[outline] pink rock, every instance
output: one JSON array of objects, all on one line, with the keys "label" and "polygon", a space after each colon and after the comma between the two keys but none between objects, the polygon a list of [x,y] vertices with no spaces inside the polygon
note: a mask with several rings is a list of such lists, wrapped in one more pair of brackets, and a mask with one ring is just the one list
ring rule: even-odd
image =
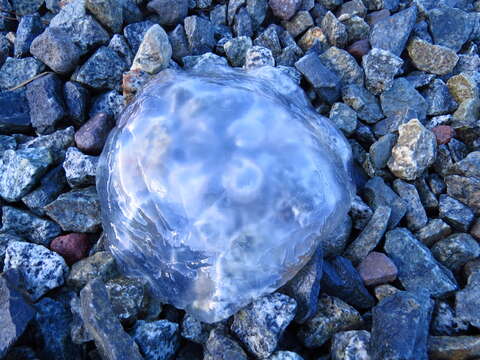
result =
[{"label": "pink rock", "polygon": [[370,46],[369,41],[368,39],[363,39],[355,42],[347,48],[347,51],[353,56],[359,60],[361,60],[363,56],[367,54],[370,50]]},{"label": "pink rock", "polygon": [[371,252],[360,264],[357,269],[364,282],[366,286],[373,285],[377,285],[387,283],[395,280],[397,276],[398,271],[395,265],[385,254],[377,252]]},{"label": "pink rock", "polygon": [[70,265],[86,257],[91,246],[88,235],[80,233],[72,233],[57,237],[51,242],[50,247],[51,250],[56,252],[62,256],[69,265]]},{"label": "pink rock", "polygon": [[455,135],[455,131],[451,126],[445,125],[440,125],[433,128],[432,131],[435,134],[437,142],[438,145],[447,144]]}]

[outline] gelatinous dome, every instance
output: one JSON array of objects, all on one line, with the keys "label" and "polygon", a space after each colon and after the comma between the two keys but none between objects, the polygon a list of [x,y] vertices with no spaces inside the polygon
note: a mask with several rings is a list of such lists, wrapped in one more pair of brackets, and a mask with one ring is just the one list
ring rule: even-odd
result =
[{"label": "gelatinous dome", "polygon": [[343,221],[349,209],[354,188],[350,173],[351,151],[349,144],[327,119],[317,114],[309,104],[302,90],[278,69],[265,67],[247,72],[219,66],[207,70],[186,72],[166,70],[148,84],[121,116],[102,153],[97,179],[97,186],[101,201],[103,224],[108,246],[124,274],[146,278],[156,295],[165,302],[186,310],[201,321],[214,322],[228,317],[257,297],[274,291],[294,276],[308,260],[321,241]]}]

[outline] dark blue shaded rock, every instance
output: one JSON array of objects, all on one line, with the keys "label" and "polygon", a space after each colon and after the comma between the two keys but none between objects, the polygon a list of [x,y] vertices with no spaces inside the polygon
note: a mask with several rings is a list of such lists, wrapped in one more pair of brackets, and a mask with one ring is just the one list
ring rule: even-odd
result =
[{"label": "dark blue shaded rock", "polygon": [[40,9],[44,2],[44,0],[11,0],[13,6],[17,15],[25,15],[34,13]]},{"label": "dark blue shaded rock", "polygon": [[459,201],[447,195],[443,194],[440,195],[439,208],[439,217],[459,231],[467,232],[472,224],[475,218],[475,214],[470,208]]},{"label": "dark blue shaded rock", "polygon": [[358,272],[349,260],[340,256],[338,256],[330,260],[326,260],[324,266],[324,271],[321,283],[322,290],[328,294],[339,298],[356,308],[365,309],[371,308],[374,304],[374,299],[365,287],[364,283]]},{"label": "dark blue shaded rock", "polygon": [[480,304],[480,274],[478,271],[474,271],[468,277],[466,286],[455,294],[455,310],[456,314],[460,320],[468,323],[477,328],[480,328],[480,320],[478,316],[478,311]]},{"label": "dark blue shaded rock", "polygon": [[398,228],[387,233],[384,248],[386,252],[398,268],[398,277],[404,288],[411,292],[424,291],[435,297],[439,297],[452,292],[458,288],[457,283],[451,271],[439,263],[434,258],[429,249],[415,238],[408,229]]},{"label": "dark blue shaded rock", "polygon": [[453,98],[449,91],[448,87],[443,81],[439,79],[435,79],[422,93],[423,97],[424,97],[427,104],[427,115],[433,116],[447,114],[452,112],[456,109],[458,105]]},{"label": "dark blue shaded rock", "polygon": [[416,111],[419,120],[426,120],[427,104],[423,97],[413,86],[409,81],[404,78],[395,79],[391,88],[380,95],[382,109],[385,116],[392,116],[406,109],[411,109]]},{"label": "dark blue shaded rock", "polygon": [[117,277],[106,282],[105,284],[113,310],[117,315],[117,316],[122,323],[128,325],[135,323],[140,313],[144,308],[148,300],[146,296],[145,282],[138,278],[121,277]]},{"label": "dark blue shaded rock", "polygon": [[88,90],[78,83],[71,81],[69,81],[64,84],[63,94],[67,116],[72,120],[75,124],[80,125],[84,123],[86,114],[89,97]]},{"label": "dark blue shaded rock", "polygon": [[[468,330],[468,323],[464,320],[460,319],[456,314],[453,308],[445,301],[437,300],[435,306],[432,319],[431,326],[431,333],[434,335],[441,335],[445,336],[454,335]],[[457,291],[456,296],[458,297],[461,291]]]},{"label": "dark blue shaded rock", "polygon": [[103,359],[110,360],[128,359],[131,360],[139,360],[143,359],[135,342],[123,329],[120,323],[112,309],[104,283],[99,279],[94,279],[85,286],[80,293],[81,309],[82,316],[86,329],[94,339],[97,348]]},{"label": "dark blue shaded rock", "polygon": [[72,188],[83,187],[90,185],[94,185],[95,183],[96,170],[98,162],[98,157],[83,154],[82,152],[75,147],[70,147],[66,153],[65,161],[63,162],[63,166],[68,183]]},{"label": "dark blue shaded rock", "polygon": [[44,30],[44,26],[39,15],[28,15],[22,17],[19,23],[16,33],[14,45],[14,53],[15,57],[20,57],[28,55],[32,41]]},{"label": "dark blue shaded rock", "polygon": [[12,18],[11,13],[13,12],[13,8],[9,1],[7,0],[1,0],[0,3],[0,29],[1,31],[12,30],[14,31],[17,24],[15,20]]},{"label": "dark blue shaded rock", "polygon": [[187,16],[189,5],[189,0],[154,0],[147,3],[147,8],[151,11],[156,12],[158,21],[160,25],[174,25],[180,23]]},{"label": "dark blue shaded rock", "polygon": [[427,225],[428,219],[426,212],[421,202],[420,197],[417,190],[415,186],[399,179],[397,179],[393,182],[393,186],[395,190],[405,202],[407,206],[406,216],[407,224],[408,228],[412,231],[416,231],[422,228]]},{"label": "dark blue shaded rock", "polygon": [[315,90],[322,99],[330,103],[336,102],[340,94],[340,79],[320,61],[319,57],[314,52],[306,55],[296,62],[295,65],[296,69],[300,71],[311,85],[315,88]]},{"label": "dark blue shaded rock", "polygon": [[252,354],[260,358],[268,357],[274,352],[285,329],[294,318],[297,305],[295,300],[285,295],[278,293],[274,293],[257,299],[234,315],[234,319],[231,328],[233,332]]},{"label": "dark blue shaded rock", "polygon": [[189,43],[190,53],[193,55],[200,55],[207,52],[210,52],[213,48],[215,44],[214,33],[214,29],[210,21],[195,15],[185,18],[184,23],[185,32]]},{"label": "dark blue shaded rock", "polygon": [[325,51],[319,56],[322,63],[336,74],[341,80],[343,84],[356,84],[360,86],[364,85],[364,71],[358,64],[353,56],[346,51],[342,49],[332,46]]},{"label": "dark blue shaded rock", "polygon": [[11,136],[4,135],[0,135],[0,158],[3,157],[4,152],[7,150],[15,150],[17,146],[17,143],[15,138]]},{"label": "dark blue shaded rock", "polygon": [[72,320],[72,313],[66,308],[64,304],[47,297],[45,297],[35,304],[36,312],[33,324],[35,331],[36,348],[40,357],[55,360],[64,360],[75,359],[80,351],[80,348],[72,342],[70,334],[70,327]]},{"label": "dark blue shaded rock", "polygon": [[7,206],[2,207],[2,227],[0,231],[3,233],[7,233],[16,235],[26,239],[31,242],[43,245],[48,246],[53,239],[61,233],[60,227],[55,223],[49,220],[40,218],[26,211]]},{"label": "dark blue shaded rock", "polygon": [[204,356],[203,360],[229,360],[233,359],[238,360],[247,360],[248,358],[241,346],[234,340],[226,334],[220,329],[212,329],[210,333],[204,349]]},{"label": "dark blue shaded rock", "polygon": [[349,240],[352,229],[352,221],[351,217],[347,215],[344,220],[337,228],[334,234],[332,234],[323,240],[321,246],[323,250],[324,256],[326,258],[330,256],[336,256],[341,255],[344,251],[347,244]]},{"label": "dark blue shaded rock", "polygon": [[13,89],[36,76],[44,71],[45,65],[36,59],[32,57],[23,58],[19,59],[8,57],[0,70],[0,90],[8,90]]},{"label": "dark blue shaded rock", "polygon": [[451,234],[451,227],[440,219],[433,219],[424,227],[416,232],[415,236],[423,243],[429,247],[439,240]]},{"label": "dark blue shaded rock", "polygon": [[73,264],[67,280],[67,284],[77,289],[81,289],[91,280],[98,278],[105,282],[110,279],[118,275],[114,259],[110,253],[104,251],[100,251],[87,258],[81,260]]},{"label": "dark blue shaded rock", "polygon": [[234,35],[238,37],[242,36],[253,37],[253,24],[249,14],[246,8],[242,7],[235,16],[233,26],[233,31]]},{"label": "dark blue shaded rock", "polygon": [[28,84],[26,93],[29,104],[32,125],[38,134],[48,134],[54,131],[57,123],[65,116],[65,111],[63,97],[63,85],[61,80],[55,74],[48,74]]},{"label": "dark blue shaded rock", "polygon": [[258,29],[262,24],[267,14],[268,2],[267,0],[248,0],[247,3],[246,8],[251,19],[254,30]]},{"label": "dark blue shaded rock", "polygon": [[189,45],[183,25],[179,24],[168,34],[170,43],[172,47],[172,58],[177,62],[181,63],[183,57],[188,56],[190,51],[189,49]]},{"label": "dark blue shaded rock", "polygon": [[390,51],[395,55],[400,56],[404,49],[411,32],[415,24],[417,16],[417,10],[416,6],[412,6],[389,17],[382,19],[375,24],[372,29],[369,38],[372,48],[378,48]]},{"label": "dark blue shaded rock", "polygon": [[298,272],[296,276],[292,279],[280,290],[297,301],[297,308],[295,316],[295,321],[298,323],[303,323],[317,312],[317,306],[320,290],[320,283],[323,271],[323,259],[321,250],[317,250],[308,263]]},{"label": "dark blue shaded rock", "polygon": [[147,21],[133,23],[126,26],[123,33],[129,44],[133,54],[136,54],[141,43],[145,35],[149,28],[156,24],[151,21],[147,20]]},{"label": "dark blue shaded rock", "polygon": [[432,253],[439,262],[451,270],[456,271],[458,270],[469,261],[477,258],[480,254],[480,246],[477,242],[471,235],[464,233],[456,233],[438,241],[431,248]]},{"label": "dark blue shaded rock", "polygon": [[[91,118],[101,113],[104,113],[111,117],[116,118],[120,115],[125,106],[125,100],[123,96],[119,94],[115,89],[110,91],[106,92],[99,95],[93,99],[88,116]],[[148,76],[149,76],[146,72],[140,72]]]},{"label": "dark blue shaded rock", "polygon": [[427,351],[427,345],[429,326],[433,308],[433,302],[427,295],[401,291],[382,300],[378,305],[373,308],[372,315],[372,326],[370,346],[370,353],[372,360],[398,359],[413,360],[428,360]]},{"label": "dark blue shaded rock", "polygon": [[435,44],[445,46],[450,48],[457,52],[461,49],[464,44],[468,41],[474,28],[474,19],[467,13],[459,9],[452,7],[441,7],[430,10],[427,14],[430,32],[433,38]]},{"label": "dark blue shaded rock", "polygon": [[329,43],[333,46],[340,48],[344,48],[347,44],[348,38],[347,30],[344,24],[338,20],[332,12],[328,11],[322,20],[321,27],[328,39]]},{"label": "dark blue shaded rock", "polygon": [[31,319],[34,317],[35,310],[25,298],[21,291],[17,289],[15,280],[18,280],[18,276],[21,276],[14,270],[9,270],[0,276],[0,322],[2,325],[0,340],[0,357],[3,358],[10,348],[23,333]]},{"label": "dark blue shaded rock", "polygon": [[124,20],[124,4],[128,1],[122,1],[122,3],[118,3],[114,0],[86,0],[85,5],[89,12],[103,25],[113,33],[117,33],[121,31]]},{"label": "dark blue shaded rock", "polygon": [[342,97],[344,102],[357,112],[358,117],[368,123],[375,123],[379,120],[383,118],[384,116],[378,102],[377,98],[363,87],[355,84],[351,84],[343,87],[342,90]]},{"label": "dark blue shaded rock", "polygon": [[31,129],[30,110],[29,111],[28,101],[25,95],[25,90],[19,89],[21,90],[0,92],[0,132],[2,133],[25,132]]},{"label": "dark blue shaded rock", "polygon": [[133,61],[134,55],[126,39],[123,35],[117,34],[115,34],[110,41],[108,47],[115,51],[124,61],[128,66],[131,66]]},{"label": "dark blue shaded rock", "polygon": [[5,35],[1,34],[0,35],[0,66],[2,66],[6,59],[11,53],[12,47],[12,45]]},{"label": "dark blue shaded rock", "polygon": [[165,320],[159,320],[151,322],[146,322],[142,320],[138,320],[130,333],[133,338],[138,345],[141,353],[145,359],[158,360],[168,360],[172,359],[180,345],[179,327],[178,324]]},{"label": "dark blue shaded rock", "polygon": [[300,8],[302,1],[300,0],[269,0],[269,6],[275,16],[283,20],[288,20],[295,15],[295,14]]}]

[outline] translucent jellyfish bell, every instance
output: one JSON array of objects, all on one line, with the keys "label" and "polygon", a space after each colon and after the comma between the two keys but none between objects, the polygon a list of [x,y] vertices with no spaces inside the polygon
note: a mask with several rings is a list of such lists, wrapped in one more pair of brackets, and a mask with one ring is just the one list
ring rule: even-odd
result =
[{"label": "translucent jellyfish bell", "polygon": [[309,259],[320,243],[342,223],[350,207],[354,187],[351,177],[351,150],[347,141],[326,118],[318,115],[310,105],[303,92],[288,76],[276,68],[264,67],[247,72],[219,66],[190,72],[165,70],[150,82],[122,114],[101,155],[97,179],[97,186],[101,201],[102,218],[108,246],[124,274],[146,278],[155,295],[163,301],[186,310],[203,322],[215,322],[228,317],[257,297],[273,292],[294,276]]}]

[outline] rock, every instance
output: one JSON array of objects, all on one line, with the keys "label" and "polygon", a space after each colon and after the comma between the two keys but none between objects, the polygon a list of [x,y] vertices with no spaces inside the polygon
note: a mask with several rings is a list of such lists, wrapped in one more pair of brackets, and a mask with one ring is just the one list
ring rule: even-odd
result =
[{"label": "rock", "polygon": [[98,157],[83,154],[83,153],[74,147],[70,147],[67,151],[65,160],[63,166],[68,184],[73,188],[78,187],[82,187],[90,185],[95,185],[95,178],[98,161]]},{"label": "rock", "polygon": [[206,52],[210,52],[215,45],[214,33],[213,28],[211,22],[200,17],[195,15],[184,18],[184,26],[186,34],[189,44],[190,51],[192,55],[200,55]]},{"label": "rock", "polygon": [[18,58],[25,56],[28,56],[31,44],[34,39],[44,30],[44,26],[39,15],[28,15],[22,17],[18,25],[15,37],[14,48],[14,56]]},{"label": "rock", "polygon": [[328,11],[322,20],[321,27],[328,39],[329,43],[333,46],[340,48],[344,48],[347,44],[348,36],[347,31],[345,25],[338,20],[332,12]]},{"label": "rock", "polygon": [[303,360],[303,358],[299,355],[296,353],[289,351],[276,351],[276,352],[272,354],[273,355],[269,357],[268,360]]},{"label": "rock", "polygon": [[342,255],[349,240],[352,229],[352,221],[350,216],[346,216],[341,224],[336,229],[335,233],[328,237],[323,240],[321,245],[324,253],[325,258],[333,256]]},{"label": "rock", "polygon": [[353,84],[343,86],[342,91],[342,97],[344,102],[353,109],[357,112],[358,117],[366,122],[371,124],[376,122],[384,117],[381,109],[375,96],[368,92],[364,87]]},{"label": "rock", "polygon": [[196,319],[192,316],[187,313],[184,317],[181,326],[181,336],[193,342],[200,344],[205,344],[209,336],[210,330],[212,329],[211,324],[203,323]]},{"label": "rock", "polygon": [[344,331],[334,334],[331,347],[331,354],[332,360],[370,360],[369,353],[368,355],[370,339],[370,332],[363,330],[354,330],[350,331]]},{"label": "rock", "polygon": [[445,125],[440,125],[432,128],[431,130],[434,134],[436,138],[437,142],[437,145],[441,145],[446,144],[455,136],[455,131],[451,126]]},{"label": "rock", "polygon": [[451,173],[465,176],[470,177],[475,177],[480,178],[480,151],[474,151],[469,153],[465,158],[457,162],[451,167],[450,171]]},{"label": "rock", "polygon": [[94,98],[89,114],[88,114],[90,118],[95,116],[99,113],[104,113],[113,118],[118,118],[125,106],[125,99],[116,90],[112,90],[103,93]]},{"label": "rock", "polygon": [[417,13],[417,7],[412,6],[393,15],[380,20],[373,25],[370,35],[369,40],[372,47],[387,50],[395,55],[400,56],[405,46],[416,21]]},{"label": "rock", "polygon": [[50,244],[50,249],[61,255],[65,260],[68,265],[71,265],[87,256],[91,246],[88,235],[79,233],[72,233],[65,235],[56,237]]},{"label": "rock", "polygon": [[97,20],[114,33],[118,33],[122,30],[122,26],[124,21],[124,13],[122,5],[118,4],[115,0],[86,0],[85,4],[87,9],[94,15]]},{"label": "rock", "polygon": [[278,342],[288,324],[294,319],[297,305],[295,300],[285,295],[278,293],[274,293],[262,297],[256,300],[235,314],[231,329],[233,332],[247,348],[253,354],[258,357],[269,357],[277,347]]},{"label": "rock", "polygon": [[353,56],[358,59],[360,59],[370,51],[370,45],[368,39],[363,39],[356,41],[345,49]]},{"label": "rock", "polygon": [[282,52],[282,48],[280,42],[279,36],[277,32],[278,28],[273,25],[269,25],[264,31],[260,33],[254,41],[254,45],[261,46],[265,47],[271,50],[276,59]]},{"label": "rock", "polygon": [[233,29],[233,34],[238,37],[242,36],[253,37],[253,24],[247,9],[243,6],[238,12],[234,18]]},{"label": "rock", "polygon": [[245,57],[245,68],[250,69],[263,66],[275,66],[275,60],[272,53],[270,49],[263,47],[257,46],[253,46],[247,50]]},{"label": "rock", "polygon": [[458,57],[454,51],[446,47],[438,45],[433,45],[424,40],[418,38],[414,38],[408,43],[407,50],[410,58],[417,69],[439,75],[443,75],[451,73],[458,61]]},{"label": "rock", "polygon": [[81,314],[87,330],[93,338],[97,348],[103,359],[113,360],[116,359],[127,359],[138,360],[143,359],[134,341],[123,329],[112,309],[105,286],[100,279],[94,279],[85,286],[80,293],[81,305]]},{"label": "rock", "polygon": [[3,157],[3,162],[0,166],[0,195],[7,201],[11,202],[18,201],[30,191],[31,191],[48,168],[52,164],[53,160],[48,150],[40,148],[30,148],[32,149],[12,150],[5,150]]},{"label": "rock", "polygon": [[407,223],[408,228],[412,231],[416,231],[422,228],[427,225],[428,219],[426,212],[421,202],[420,197],[416,188],[414,185],[407,183],[397,178],[393,183],[393,185],[395,190],[405,202],[407,205],[406,217]]},{"label": "rock", "polygon": [[455,228],[456,230],[466,232],[468,231],[474,220],[475,216],[472,210],[468,207],[459,201],[449,196],[443,194],[440,195],[439,210],[439,217]]},{"label": "rock", "polygon": [[401,291],[384,299],[376,306],[372,309],[372,318],[373,322],[372,326],[370,346],[370,354],[372,360],[395,359],[427,360],[427,345],[429,325],[432,313],[433,303],[427,296],[414,293]]},{"label": "rock", "polygon": [[376,48],[373,48],[369,53],[362,58],[362,65],[365,72],[366,84],[367,90],[376,95],[390,89],[393,85],[393,79],[400,71],[403,64],[403,60],[389,51]]},{"label": "rock", "polygon": [[438,207],[438,201],[435,195],[431,190],[428,185],[426,181],[425,176],[421,176],[415,180],[414,184],[416,187],[420,197],[422,203],[425,208],[430,210],[439,208]]},{"label": "rock", "polygon": [[164,320],[159,320],[151,322],[146,322],[142,320],[138,320],[131,332],[131,335],[138,345],[140,350],[140,351],[146,360],[167,360],[172,359],[180,344],[180,340],[178,328],[178,324]]},{"label": "rock", "polygon": [[29,83],[27,87],[26,95],[28,100],[30,111],[32,125],[38,134],[49,134],[54,131],[57,124],[65,115],[65,108],[63,98],[63,86],[61,81],[55,74],[48,74]]},{"label": "rock", "polygon": [[7,150],[15,150],[17,146],[17,143],[14,137],[9,136],[5,135],[0,135],[0,158],[3,157],[4,152]]},{"label": "rock", "polygon": [[131,66],[133,62],[134,56],[126,39],[123,35],[115,34],[111,39],[109,43],[108,47],[115,51],[122,59],[127,65],[127,66]]},{"label": "rock", "polygon": [[390,133],[381,137],[369,147],[369,159],[372,165],[376,169],[381,169],[385,168],[390,157],[392,149],[398,137],[394,134]]},{"label": "rock", "polygon": [[96,232],[100,226],[100,208],[98,196],[95,187],[91,186],[83,189],[75,189],[61,195],[54,201],[45,207],[46,213],[50,217],[60,225],[64,231],[83,232]]},{"label": "rock", "polygon": [[30,112],[28,102],[25,95],[25,91],[23,89],[15,91],[8,91],[0,92],[0,132],[4,133],[23,132],[29,131],[31,128]]},{"label": "rock", "polygon": [[18,148],[19,150],[34,149],[38,151],[45,150],[49,150],[51,155],[53,159],[53,164],[57,165],[63,161],[65,157],[66,149],[73,144],[74,130],[73,126],[60,130],[58,130],[50,134],[38,136],[19,144]]},{"label": "rock", "polygon": [[195,70],[203,69],[207,69],[213,66],[228,66],[228,61],[223,57],[216,55],[212,53],[207,53],[197,56],[188,56],[183,58],[184,65],[184,69],[197,69]]},{"label": "rock", "polygon": [[272,11],[275,16],[281,19],[286,21],[290,20],[300,8],[302,1],[300,0],[269,0],[268,4]]},{"label": "rock", "polygon": [[480,328],[480,322],[478,316],[478,307],[480,303],[479,296],[480,286],[479,275],[478,270],[471,273],[468,277],[466,286],[455,294],[455,311],[457,316],[460,321],[466,322],[477,328]]},{"label": "rock", "polygon": [[295,68],[303,74],[307,80],[315,89],[318,95],[328,102],[333,103],[338,98],[340,91],[340,79],[320,61],[319,57],[313,53],[309,53],[295,63]]},{"label": "rock", "polygon": [[431,325],[431,333],[434,335],[452,335],[458,333],[464,332],[468,330],[468,323],[463,320],[459,319],[456,315],[454,311],[446,301],[437,301],[436,304]]},{"label": "rock", "polygon": [[267,0],[248,0],[246,6],[247,11],[252,21],[253,27],[255,29],[260,27],[264,21],[267,14],[268,4]]},{"label": "rock", "polygon": [[396,144],[392,150],[392,156],[388,163],[390,170],[399,178],[407,180],[414,180],[422,174],[428,167],[432,165],[435,160],[436,154],[436,139],[434,134],[423,126],[417,119],[412,119],[406,124],[399,126],[399,137]]},{"label": "rock", "polygon": [[65,104],[65,108],[67,116],[77,125],[83,124],[85,120],[85,116],[87,112],[87,104],[89,99],[89,95],[88,90],[81,85],[75,82],[69,81],[64,84],[63,95],[64,100]]},{"label": "rock", "polygon": [[16,284],[12,282],[13,278],[19,274],[14,270],[10,270],[0,275],[0,318],[2,325],[2,335],[0,339],[0,357],[4,357],[10,348],[23,333],[31,319],[33,318],[35,311],[23,294],[16,288]]},{"label": "rock", "polygon": [[11,269],[16,269],[23,275],[25,288],[32,300],[36,301],[46,293],[51,290],[60,286],[63,284],[68,272],[68,267],[61,256],[49,250],[43,246],[24,242],[18,242],[14,241],[9,243],[6,251],[4,271]]},{"label": "rock", "polygon": [[380,205],[375,210],[372,216],[366,226],[353,242],[348,246],[345,252],[345,257],[349,259],[355,265],[357,265],[364,260],[367,256],[379,243],[386,231],[392,211],[390,207]]},{"label": "rock", "polygon": [[374,304],[374,300],[365,287],[359,273],[357,271],[349,260],[340,256],[325,261],[323,275],[321,282],[321,286],[324,293],[335,296],[353,306],[356,308],[365,309],[371,308]]},{"label": "rock", "polygon": [[127,40],[133,54],[136,54],[143,39],[145,35],[149,28],[156,24],[149,20],[141,22],[136,22],[132,24],[127,25],[124,29],[124,36]]},{"label": "rock", "polygon": [[44,2],[44,0],[11,0],[12,4],[15,10],[15,13],[20,16],[34,13],[40,9]]},{"label": "rock", "polygon": [[113,258],[108,252],[100,251],[91,256],[81,260],[72,265],[71,271],[67,280],[68,285],[80,290],[83,287],[91,280],[98,278],[102,279],[104,282],[114,277],[117,273],[115,262]]},{"label": "rock", "polygon": [[359,230],[363,230],[370,219],[373,213],[373,212],[368,205],[364,203],[362,199],[357,195],[356,195],[352,202],[350,213],[353,220],[353,225],[355,229]]},{"label": "rock", "polygon": [[398,196],[388,185],[386,185],[383,179],[379,177],[374,177],[367,182],[364,188],[364,195],[370,207],[375,210],[380,207],[390,207],[391,211],[390,217],[388,221],[388,228],[391,229],[397,225],[406,213],[407,207],[405,201]]},{"label": "rock", "polygon": [[233,38],[227,41],[224,45],[224,49],[227,57],[232,65],[232,66],[237,67],[245,65],[245,60],[247,52],[252,46],[252,41],[249,37],[243,36],[239,37]]},{"label": "rock", "polygon": [[464,360],[477,358],[480,354],[480,336],[430,336],[428,342],[428,353],[431,360],[453,359]]},{"label": "rock", "polygon": [[0,69],[0,90],[10,90],[30,80],[41,73],[45,68],[44,64],[32,57],[28,57],[19,59],[7,57],[4,63]]},{"label": "rock", "polygon": [[461,72],[461,73],[453,76],[448,79],[447,84],[449,91],[457,103],[463,102],[464,100],[478,98],[480,94],[480,91],[477,78],[474,74]]},{"label": "rock", "polygon": [[295,319],[296,323],[303,323],[315,314],[317,310],[317,306],[320,289],[320,282],[323,272],[323,260],[321,251],[317,250],[308,263],[285,285],[280,290],[295,300],[297,304]]},{"label": "rock", "polygon": [[469,39],[474,28],[473,19],[469,14],[459,9],[451,7],[441,7],[437,8],[434,8],[427,13],[429,29],[435,44],[451,48],[453,51],[458,52]]},{"label": "rock", "polygon": [[[282,22],[283,27],[287,30],[286,34],[291,37],[291,39],[298,37],[302,34],[308,29],[314,25],[314,22],[312,17],[308,11],[299,11],[290,21],[286,22]],[[297,46],[293,40],[290,45]],[[284,37],[287,35],[281,35]]]},{"label": "rock", "polygon": [[472,236],[478,240],[480,240],[480,219],[477,219],[473,225],[470,232]]},{"label": "rock", "polygon": [[439,79],[435,79],[422,93],[423,97],[424,97],[427,104],[427,114],[432,116],[441,115],[447,114],[453,112],[457,108],[458,104],[456,103],[451,95],[447,86],[443,81]]},{"label": "rock", "polygon": [[378,285],[390,282],[392,282],[396,279],[398,271],[395,265],[385,254],[377,252],[371,252],[360,264],[358,267],[358,271],[366,286],[371,286]]},{"label": "rock", "polygon": [[454,291],[457,289],[457,283],[450,270],[442,266],[436,261],[428,248],[417,240],[408,230],[402,228],[398,228],[387,233],[384,248],[387,254],[398,268],[398,278],[406,290],[415,292],[420,291],[424,291],[435,297],[439,297]]},{"label": "rock", "polygon": [[337,128],[343,131],[347,136],[352,134],[355,130],[357,126],[357,116],[356,112],[347,105],[343,103],[339,102],[340,103],[335,103],[331,106],[329,117],[331,121],[335,124]]},{"label": "rock", "polygon": [[360,328],[363,324],[363,320],[360,314],[352,307],[337,298],[323,295],[320,298],[318,311],[314,317],[302,325],[298,333],[299,340],[308,348],[312,348],[321,346],[329,340],[333,335],[342,331],[352,330]]},{"label": "rock", "polygon": [[55,222],[40,218],[26,211],[7,206],[2,206],[2,227],[0,231],[4,233],[14,234],[26,239],[31,242],[41,245],[48,246],[53,238],[59,235],[61,231],[60,227]]},{"label": "rock", "polygon": [[480,255],[480,246],[473,237],[465,233],[456,233],[438,241],[431,248],[432,253],[439,262],[451,270],[456,271],[458,270],[469,261],[474,259]]},{"label": "rock", "polygon": [[172,54],[172,48],[167,34],[160,25],[156,24],[149,28],[145,35],[134,59],[131,70],[139,70],[144,71],[150,74],[155,74],[167,67],[170,61]]},{"label": "rock", "polygon": [[409,81],[404,78],[398,78],[394,80],[393,85],[389,90],[383,92],[380,97],[382,109],[385,116],[393,116],[406,109],[411,109],[417,112],[418,119],[423,120],[426,118],[427,106],[425,100],[419,92],[413,87]]},{"label": "rock", "polygon": [[313,49],[317,49],[328,50],[329,46],[327,38],[320,27],[314,26],[308,29],[301,37],[298,41],[298,44],[303,51],[306,52],[310,49],[315,48]]},{"label": "rock", "polygon": [[179,24],[168,34],[170,43],[172,48],[172,58],[176,61],[180,63],[182,62],[182,58],[189,55],[189,46],[185,31],[183,25]]},{"label": "rock", "polygon": [[240,345],[234,340],[219,329],[212,329],[210,333],[207,341],[204,348],[204,360],[231,360],[229,359],[247,360],[248,358]]},{"label": "rock", "polygon": [[98,113],[84,124],[75,134],[75,142],[78,148],[84,153],[94,155],[99,155],[102,150],[110,131],[113,127],[113,122],[110,116],[105,113]]},{"label": "rock", "polygon": [[129,325],[133,324],[137,319],[139,314],[145,306],[147,301],[146,297],[145,282],[137,278],[120,277],[107,281],[105,284],[112,307],[114,312],[122,323]]},{"label": "rock", "polygon": [[343,84],[356,84],[363,87],[364,79],[364,74],[362,68],[357,63],[353,56],[352,56],[346,51],[333,46],[329,48],[319,56],[322,63],[339,77]]},{"label": "rock", "polygon": [[66,74],[72,71],[79,62],[83,51],[76,45],[71,37],[71,35],[61,28],[55,27],[48,27],[42,34],[34,39],[31,44],[30,49],[31,54],[41,61],[55,72],[61,74]]},{"label": "rock", "polygon": [[452,197],[462,202],[470,207],[476,214],[480,213],[480,178],[464,176],[455,175],[445,176],[445,182],[447,186],[447,193]]},{"label": "rock", "polygon": [[[148,3],[147,7],[150,11],[154,11],[158,16],[157,18],[160,25],[174,25],[180,23],[187,16],[189,4],[189,0],[153,0]],[[166,8],[169,11],[165,11]]]}]

